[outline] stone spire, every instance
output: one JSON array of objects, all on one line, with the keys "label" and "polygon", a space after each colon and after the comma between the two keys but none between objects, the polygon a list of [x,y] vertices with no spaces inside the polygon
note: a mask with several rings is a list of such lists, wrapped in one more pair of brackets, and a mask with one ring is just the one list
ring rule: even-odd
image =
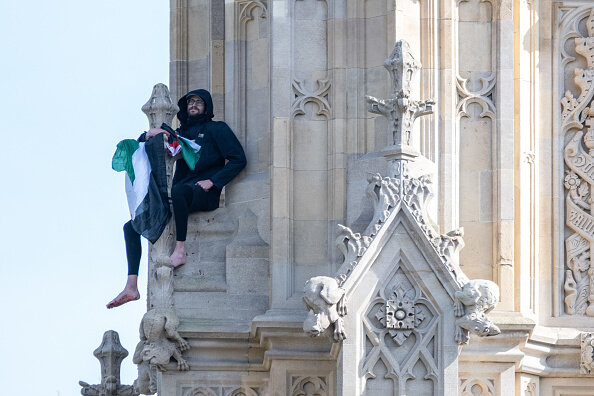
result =
[{"label": "stone spire", "polygon": [[120,366],[123,359],[128,355],[128,351],[120,344],[118,332],[111,330],[104,332],[102,343],[93,353],[96,358],[100,361],[101,369],[101,384],[91,385],[83,381],[79,381],[80,387],[82,385],[81,394],[87,396],[127,396],[138,395],[134,391],[132,385],[121,385],[120,380]]},{"label": "stone spire", "polygon": [[[149,282],[149,309],[157,307],[162,308],[171,308],[173,305],[172,299],[173,291],[173,276],[171,263],[169,257],[173,248],[174,243],[173,222],[170,221],[164,230],[160,238],[151,247],[149,255],[151,264],[150,269],[151,274]],[[153,88],[152,93],[148,101],[142,106],[142,110],[146,115],[149,121],[149,128],[160,128],[163,123],[171,125],[176,114],[179,110],[178,106],[172,100],[168,87],[162,83],[158,83]],[[173,175],[173,159],[169,156],[165,156],[166,169],[168,192],[171,192],[171,187]]]},{"label": "stone spire", "polygon": [[370,96],[366,96],[369,112],[384,115],[388,120],[389,135],[391,139],[390,143],[383,151],[386,158],[392,162],[396,160],[411,160],[420,155],[411,145],[412,141],[412,133],[414,121],[421,116],[433,113],[433,107],[435,103],[432,99],[421,101],[411,99],[411,84],[414,76],[421,67],[420,63],[414,58],[409,45],[406,41],[400,40],[396,44],[390,56],[384,61],[384,66],[390,74],[392,82],[392,92],[389,99],[380,99]]}]

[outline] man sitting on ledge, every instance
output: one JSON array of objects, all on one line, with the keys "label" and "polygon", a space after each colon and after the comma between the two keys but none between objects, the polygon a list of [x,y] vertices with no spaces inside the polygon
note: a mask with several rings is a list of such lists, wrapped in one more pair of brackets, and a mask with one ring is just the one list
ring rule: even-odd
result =
[{"label": "man sitting on ledge", "polygon": [[[186,263],[185,241],[189,214],[198,211],[211,211],[218,208],[222,188],[240,173],[247,163],[244,151],[236,136],[225,122],[211,121],[214,116],[212,98],[207,90],[200,89],[189,92],[178,101],[179,111],[177,115],[181,125],[177,132],[183,137],[193,140],[200,146],[200,158],[192,171],[183,159],[177,161],[171,194],[176,228],[176,243],[174,251],[170,257],[172,266],[176,268]],[[113,308],[140,298],[137,284],[137,280],[141,257],[141,245],[140,234],[133,229],[131,220],[124,225],[124,233],[128,266],[128,276],[124,290],[114,299],[107,304],[107,308]],[[160,128],[152,128],[140,136],[139,141],[143,142],[161,133],[169,134]]]}]

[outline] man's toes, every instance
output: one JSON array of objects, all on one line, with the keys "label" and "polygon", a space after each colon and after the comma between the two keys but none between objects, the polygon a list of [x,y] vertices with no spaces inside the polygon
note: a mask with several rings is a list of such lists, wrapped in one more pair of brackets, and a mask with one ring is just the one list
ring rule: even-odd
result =
[{"label": "man's toes", "polygon": [[120,306],[128,302],[132,301],[137,300],[140,298],[139,294],[129,294],[122,292],[117,297],[107,304],[107,308],[112,308]]}]

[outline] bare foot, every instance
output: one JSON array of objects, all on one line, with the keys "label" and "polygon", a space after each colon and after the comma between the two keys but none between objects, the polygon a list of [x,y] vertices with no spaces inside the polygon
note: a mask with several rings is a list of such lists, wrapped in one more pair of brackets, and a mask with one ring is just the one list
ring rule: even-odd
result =
[{"label": "bare foot", "polygon": [[119,295],[105,306],[109,309],[120,306],[128,302],[140,299],[140,295],[137,289],[131,289],[125,288]]},{"label": "bare foot", "polygon": [[186,263],[186,256],[185,251],[180,252],[176,251],[174,251],[170,257],[173,267],[176,268]]}]

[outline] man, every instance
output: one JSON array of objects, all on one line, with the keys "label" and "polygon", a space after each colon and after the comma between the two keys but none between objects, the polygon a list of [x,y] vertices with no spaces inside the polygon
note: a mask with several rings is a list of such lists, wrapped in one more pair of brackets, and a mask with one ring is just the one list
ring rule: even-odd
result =
[{"label": "man", "polygon": [[[176,268],[186,263],[185,243],[187,230],[188,214],[198,211],[211,211],[218,208],[221,190],[228,183],[246,166],[246,160],[244,150],[234,134],[226,123],[213,121],[213,105],[210,93],[202,89],[189,92],[178,101],[179,111],[177,115],[181,125],[178,132],[181,136],[193,140],[200,146],[200,157],[193,171],[183,159],[177,161],[171,194],[176,227],[176,243],[174,251],[170,257],[172,266]],[[117,297],[107,304],[107,308],[113,308],[140,298],[137,286],[137,278],[141,255],[140,234],[132,228],[132,222],[127,222],[124,227],[124,232],[128,265],[128,278],[124,289]],[[159,134],[168,132],[158,128],[152,128],[140,136],[139,141],[146,141]]]}]

